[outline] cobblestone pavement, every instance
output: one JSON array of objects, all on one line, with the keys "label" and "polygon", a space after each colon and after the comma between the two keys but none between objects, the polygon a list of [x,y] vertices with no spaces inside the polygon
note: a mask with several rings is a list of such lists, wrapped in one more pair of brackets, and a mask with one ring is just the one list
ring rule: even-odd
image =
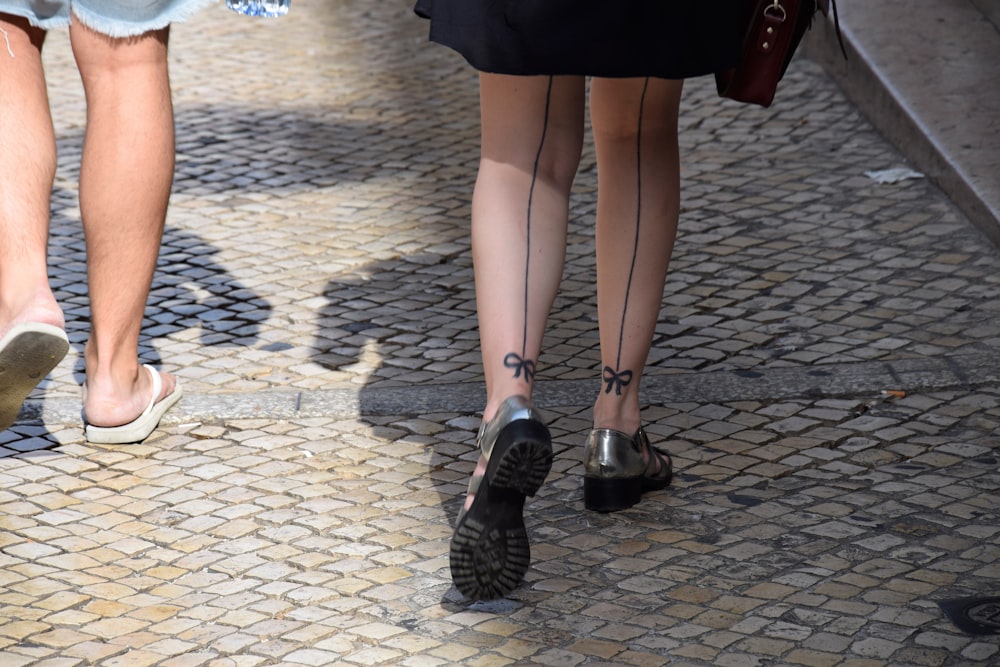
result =
[{"label": "cobblestone pavement", "polygon": [[534,555],[525,583],[503,601],[469,604],[450,585],[447,544],[475,458],[473,440],[483,399],[467,231],[470,195],[478,155],[476,78],[457,56],[430,44],[405,0],[296,0],[288,17],[272,21],[245,20],[216,5],[173,29],[172,42],[179,159],[174,198],[143,340],[143,357],[178,374],[187,394],[157,432],[141,446],[87,445],[79,421],[81,350],[87,326],[83,244],[74,193],[84,108],[64,34],[53,34],[47,47],[61,158],[54,199],[51,275],[66,312],[73,349],[0,440],[0,665],[19,666],[490,665],[953,666],[1000,664],[999,637],[964,634],[938,608],[943,599],[1000,594],[1000,255],[926,178],[879,184],[865,172],[907,165],[814,64],[797,61],[769,111],[720,101],[709,79],[689,82],[682,119],[685,208],[645,392],[647,429],[673,453],[679,473],[673,487],[613,516],[585,512],[581,492],[582,445],[599,382],[592,253],[595,171],[589,144],[574,193],[567,269],[539,373],[538,401],[550,418],[558,453],[552,475],[526,510]]}]

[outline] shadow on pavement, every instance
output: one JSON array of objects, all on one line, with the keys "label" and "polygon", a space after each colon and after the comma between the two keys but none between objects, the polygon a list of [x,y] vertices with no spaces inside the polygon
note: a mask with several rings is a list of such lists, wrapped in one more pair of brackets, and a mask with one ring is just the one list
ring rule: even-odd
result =
[{"label": "shadow on pavement", "polygon": [[426,490],[434,492],[450,517],[456,516],[463,498],[462,490],[475,463],[474,441],[482,402],[481,368],[478,364],[478,336],[470,259],[464,249],[452,254],[423,253],[366,265],[363,270],[328,282],[315,345],[318,354],[313,360],[330,370],[364,374],[364,385],[358,393],[359,417],[377,437],[426,444],[427,450],[417,457],[428,471],[411,479],[413,491]]}]

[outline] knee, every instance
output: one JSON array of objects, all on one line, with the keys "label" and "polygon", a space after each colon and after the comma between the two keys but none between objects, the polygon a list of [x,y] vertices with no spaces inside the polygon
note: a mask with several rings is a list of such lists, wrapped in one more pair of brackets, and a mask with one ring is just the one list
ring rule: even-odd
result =
[{"label": "knee", "polygon": [[130,37],[111,37],[97,32],[76,21],[71,26],[71,39],[76,62],[85,82],[93,78],[118,78],[134,74],[144,77],[161,72],[166,72],[168,64],[167,51],[169,28],[165,28]]},{"label": "knee", "polygon": [[554,124],[550,126],[540,151],[536,151],[539,177],[544,180],[567,190],[571,187],[579,165],[582,153],[584,134],[583,123],[575,124]]},{"label": "knee", "polygon": [[678,131],[676,118],[662,117],[638,117],[626,118],[622,117],[593,127],[593,134],[598,156],[614,160],[618,156],[633,155],[641,145],[643,151],[649,150],[656,154],[671,154],[677,151],[678,141]]},{"label": "knee", "polygon": [[647,79],[643,80],[629,79],[615,80],[598,78],[592,83],[591,100],[591,118],[595,139],[611,143],[634,143],[637,137],[656,139],[665,139],[677,134],[679,108],[683,82],[658,79]]},{"label": "knee", "polygon": [[506,166],[559,190],[568,192],[575,177],[582,153],[583,131],[554,131],[550,128],[541,144],[513,141],[492,143],[483,146],[482,159],[487,162]]},{"label": "knee", "polygon": [[581,144],[567,147],[549,154],[543,154],[538,161],[537,173],[539,179],[561,190],[568,192],[571,187],[578,168],[582,151],[582,141]]},{"label": "knee", "polygon": [[678,129],[676,115],[652,114],[647,113],[641,116],[629,114],[607,118],[599,123],[594,122],[593,131],[595,141],[603,143],[634,145],[639,138],[652,141],[665,140],[676,137]]}]

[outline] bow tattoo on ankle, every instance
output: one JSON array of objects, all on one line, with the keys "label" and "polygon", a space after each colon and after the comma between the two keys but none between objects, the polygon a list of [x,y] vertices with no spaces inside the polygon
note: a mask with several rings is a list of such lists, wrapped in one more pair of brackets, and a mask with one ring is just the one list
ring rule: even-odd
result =
[{"label": "bow tattoo on ankle", "polygon": [[514,378],[519,378],[523,370],[525,382],[531,382],[535,374],[535,362],[530,359],[525,359],[513,352],[506,355],[503,361],[504,366],[514,370]]},{"label": "bow tattoo on ankle", "polygon": [[627,386],[631,383],[633,376],[633,370],[626,370],[617,372],[609,366],[605,366],[603,373],[603,380],[607,385],[604,392],[609,395],[614,388],[616,395],[621,395],[623,387]]}]

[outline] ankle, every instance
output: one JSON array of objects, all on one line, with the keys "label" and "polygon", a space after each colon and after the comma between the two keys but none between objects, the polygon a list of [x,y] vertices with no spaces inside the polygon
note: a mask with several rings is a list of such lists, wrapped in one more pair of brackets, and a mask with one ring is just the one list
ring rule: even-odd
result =
[{"label": "ankle", "polygon": [[640,410],[637,401],[623,400],[610,400],[603,393],[594,404],[593,412],[595,429],[610,429],[624,433],[630,436],[638,430],[641,424]]},{"label": "ankle", "polygon": [[115,426],[130,422],[143,412],[151,399],[158,400],[173,390],[175,381],[172,375],[162,373],[163,386],[159,396],[152,397],[153,383],[151,375],[136,362],[134,374],[119,368],[114,373],[106,370],[93,372],[88,364],[84,398],[84,412],[87,422],[95,426]]},{"label": "ankle", "polygon": [[522,386],[517,390],[513,390],[508,393],[495,392],[493,396],[488,396],[486,405],[483,410],[483,422],[488,422],[493,419],[502,404],[509,398],[516,396],[520,396],[526,398],[530,403],[532,391],[531,393],[532,386]]},{"label": "ankle", "polygon": [[65,319],[62,310],[56,301],[50,289],[46,285],[36,290],[7,295],[0,299],[0,336],[15,325],[31,322],[51,325],[60,328],[65,328]]}]

